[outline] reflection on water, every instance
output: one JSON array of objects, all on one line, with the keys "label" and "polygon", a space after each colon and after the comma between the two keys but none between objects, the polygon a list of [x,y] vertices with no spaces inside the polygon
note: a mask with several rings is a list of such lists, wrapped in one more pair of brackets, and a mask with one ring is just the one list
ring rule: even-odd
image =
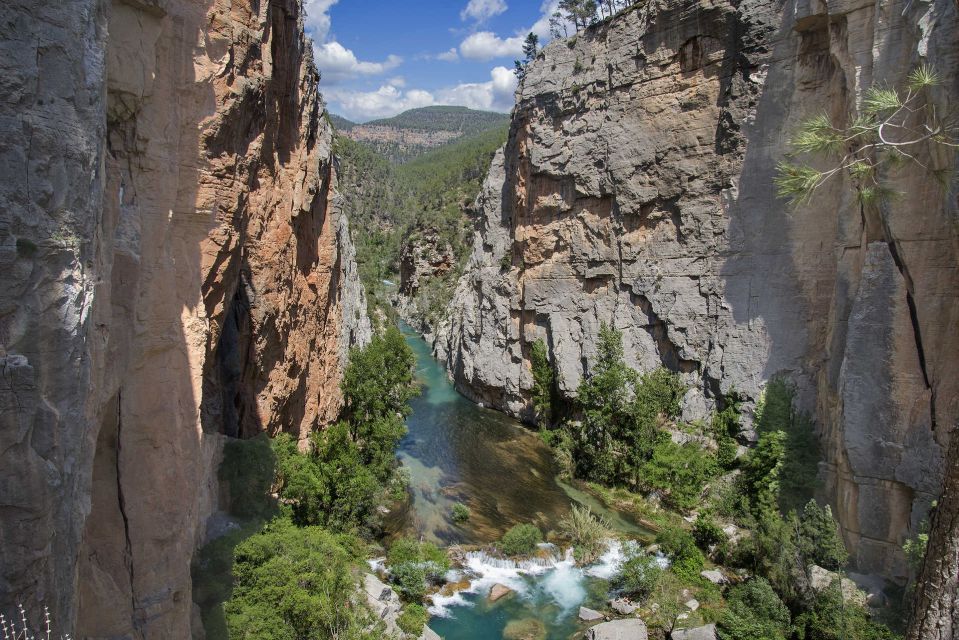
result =
[{"label": "reflection on water", "polygon": [[[417,376],[422,385],[422,394],[412,401],[413,412],[407,421],[408,433],[399,446],[398,456],[410,473],[413,508],[393,518],[392,529],[401,528],[442,544],[488,542],[496,539],[513,524],[530,521],[545,531],[556,528],[558,520],[568,511],[570,499],[554,479],[556,474],[550,452],[537,435],[501,413],[479,407],[458,394],[448,380],[444,369],[431,355],[427,344],[404,324],[402,329],[417,358]],[[452,522],[449,511],[456,502],[464,503],[472,510],[469,521],[461,525]]]}]

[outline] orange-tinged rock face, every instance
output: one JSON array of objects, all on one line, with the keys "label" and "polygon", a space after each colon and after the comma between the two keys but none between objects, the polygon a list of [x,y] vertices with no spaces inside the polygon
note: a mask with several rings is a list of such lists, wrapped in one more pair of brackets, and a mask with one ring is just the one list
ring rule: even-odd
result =
[{"label": "orange-tinged rock face", "polygon": [[4,542],[2,611],[14,598],[33,606],[45,603],[81,637],[187,638],[191,635],[190,561],[218,499],[216,473],[223,437],[286,431],[302,439],[334,418],[340,409],[339,383],[349,346],[367,341],[370,331],[346,223],[335,203],[336,178],[317,75],[302,31],[299,1],[161,0],[91,2],[44,7],[15,0],[1,38],[22,42],[30,56],[10,61],[15,89],[0,105],[3,117],[15,113],[37,133],[2,147],[0,153],[35,157],[31,179],[3,192],[0,237],[24,248],[10,256],[17,281],[3,277],[0,358],[14,383],[1,385],[4,447],[0,448],[0,483],[11,486],[11,514],[0,519],[0,537]]}]

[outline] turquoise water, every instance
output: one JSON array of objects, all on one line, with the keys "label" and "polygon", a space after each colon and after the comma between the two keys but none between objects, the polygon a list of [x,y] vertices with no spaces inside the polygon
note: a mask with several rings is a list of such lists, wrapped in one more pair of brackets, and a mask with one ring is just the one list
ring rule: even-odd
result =
[{"label": "turquoise water", "polygon": [[[593,496],[556,480],[556,469],[550,452],[535,433],[503,414],[477,406],[456,393],[442,366],[432,357],[427,343],[405,325],[400,326],[417,358],[417,377],[423,393],[412,401],[412,413],[407,420],[408,434],[399,445],[398,456],[410,474],[412,504],[392,514],[389,526],[393,534],[407,533],[445,545],[493,542],[515,523],[532,522],[545,532],[554,531],[573,501],[583,503],[607,517],[618,531],[644,538],[648,532],[624,515],[609,510]],[[474,553],[467,559],[465,570],[449,578],[470,582],[467,590],[434,598],[430,627],[447,640],[499,640],[505,637],[537,640],[581,637],[585,626],[577,620],[580,605],[602,609],[608,591],[607,579],[622,557],[616,544],[596,566],[579,568],[558,548],[549,550],[553,557],[545,564],[520,566]],[[453,523],[449,513],[457,501],[468,506],[472,514],[466,524]],[[488,600],[489,589],[496,583],[510,587],[514,592],[494,603]]]}]

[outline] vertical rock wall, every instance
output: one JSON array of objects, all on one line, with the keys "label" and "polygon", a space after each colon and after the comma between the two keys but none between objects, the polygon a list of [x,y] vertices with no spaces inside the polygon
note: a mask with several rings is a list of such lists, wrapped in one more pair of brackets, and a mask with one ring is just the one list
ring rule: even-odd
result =
[{"label": "vertical rock wall", "polygon": [[0,22],[0,266],[0,610],[10,611],[15,602],[50,606],[59,627],[81,638],[188,638],[191,634],[190,560],[217,502],[216,470],[223,437],[288,431],[302,438],[335,417],[341,402],[338,385],[349,346],[369,340],[370,328],[345,218],[340,215],[331,143],[298,0],[77,0],[49,3],[12,0]]},{"label": "vertical rock wall", "polygon": [[[684,375],[691,388],[684,401],[684,419],[704,418],[732,390],[746,396],[746,440],[751,439],[748,414],[768,379],[783,374],[798,385],[800,406],[815,415],[824,444],[826,492],[835,505],[858,569],[900,579],[907,573],[899,546],[914,533],[941,487],[944,450],[959,413],[955,362],[959,359],[959,254],[956,183],[943,191],[930,174],[910,168],[889,178],[906,195],[877,210],[859,207],[853,187],[840,177],[795,212],[775,197],[773,179],[791,133],[802,120],[824,111],[839,122],[854,118],[863,91],[875,83],[898,86],[918,63],[933,61],[945,81],[931,96],[943,108],[959,97],[959,26],[955,1],[659,0],[544,49],[519,88],[509,142],[494,164],[476,205],[478,230],[471,262],[456,291],[451,318],[437,333],[435,349],[465,395],[519,416],[529,414],[529,344],[542,337],[549,345],[562,393],[572,396],[594,357],[599,324],[606,321],[623,331],[628,361],[642,371],[663,365]],[[922,159],[935,168],[956,166],[954,154],[927,151]]]}]

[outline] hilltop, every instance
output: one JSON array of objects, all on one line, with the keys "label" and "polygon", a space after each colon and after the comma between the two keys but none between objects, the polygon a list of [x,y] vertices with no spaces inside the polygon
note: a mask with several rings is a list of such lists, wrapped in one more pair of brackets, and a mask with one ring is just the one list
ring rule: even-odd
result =
[{"label": "hilltop", "polygon": [[355,141],[363,143],[393,162],[405,162],[431,149],[444,146],[462,138],[480,134],[498,128],[504,128],[510,120],[508,115],[494,112],[473,110],[465,107],[443,106],[432,106],[407,111],[393,117],[360,124],[334,114],[330,115],[331,122],[340,134]]}]

